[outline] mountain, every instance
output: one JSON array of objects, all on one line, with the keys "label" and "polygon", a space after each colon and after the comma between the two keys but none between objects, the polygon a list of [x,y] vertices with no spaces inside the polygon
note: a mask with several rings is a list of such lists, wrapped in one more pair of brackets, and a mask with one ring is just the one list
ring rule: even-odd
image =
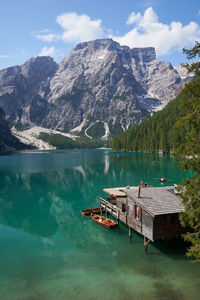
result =
[{"label": "mountain", "polygon": [[169,62],[163,62],[156,59],[155,49],[150,47],[146,48],[130,48],[119,44],[110,39],[101,39],[79,44],[57,65],[51,57],[40,57],[32,58],[23,65],[13,67],[0,71],[0,106],[4,111],[9,122],[17,128],[26,125],[30,127],[38,126],[75,135],[81,135],[87,137],[107,139],[125,130],[134,124],[139,123],[154,112],[161,109],[174,98],[190,78],[179,74],[179,68],[175,69]]},{"label": "mountain", "polygon": [[49,81],[52,76],[55,72],[57,65],[52,58],[48,57],[35,57],[37,58],[32,58],[25,63],[24,65],[20,66],[11,67],[0,71],[0,106],[4,111],[8,119],[16,124],[19,120],[23,124],[31,124],[29,125],[40,123],[45,115],[48,113],[49,105],[47,100],[49,91]]}]

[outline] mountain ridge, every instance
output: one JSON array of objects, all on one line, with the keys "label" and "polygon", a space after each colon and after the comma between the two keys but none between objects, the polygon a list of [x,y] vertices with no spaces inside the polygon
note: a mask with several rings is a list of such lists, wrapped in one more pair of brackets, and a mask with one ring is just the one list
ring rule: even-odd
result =
[{"label": "mountain ridge", "polygon": [[58,64],[50,57],[41,57],[31,58],[21,66],[15,66],[0,71],[0,106],[4,111],[7,119],[12,127],[20,124],[32,126],[38,126],[62,132],[85,136],[89,138],[99,137],[106,140],[130,127],[134,124],[138,124],[145,118],[149,116],[154,112],[161,109],[174,98],[190,78],[186,76],[182,79],[178,71],[170,63],[157,60],[155,51],[153,47],[131,49],[127,46],[123,46],[110,39],[99,39],[94,41],[80,43]]}]

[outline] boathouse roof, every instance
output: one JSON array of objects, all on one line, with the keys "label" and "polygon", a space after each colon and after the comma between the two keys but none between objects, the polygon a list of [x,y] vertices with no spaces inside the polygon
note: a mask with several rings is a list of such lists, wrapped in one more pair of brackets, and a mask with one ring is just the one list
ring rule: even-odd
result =
[{"label": "boathouse roof", "polygon": [[128,196],[128,198],[133,200],[140,205],[149,213],[153,216],[165,214],[178,213],[184,211],[184,207],[181,203],[181,199],[179,195],[175,194],[174,190],[174,186],[168,186],[166,187],[145,188],[141,188],[140,197],[138,197],[138,187],[136,191],[136,189],[125,189],[121,190]]}]

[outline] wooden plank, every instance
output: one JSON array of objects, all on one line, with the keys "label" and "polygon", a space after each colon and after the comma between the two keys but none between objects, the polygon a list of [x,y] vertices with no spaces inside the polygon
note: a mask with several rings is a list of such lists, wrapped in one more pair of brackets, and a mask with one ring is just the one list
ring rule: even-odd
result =
[{"label": "wooden plank", "polygon": [[[119,196],[124,197],[127,195],[121,190],[126,190],[127,188],[127,187],[116,187],[114,188],[107,188],[103,189],[103,191],[111,195]],[[136,186],[131,186],[130,188],[129,186],[128,189],[131,189],[134,190],[139,188]]]},{"label": "wooden plank", "polygon": [[144,235],[148,238],[152,240],[153,240],[153,217],[146,212],[144,210],[142,213],[142,229],[143,235]]},{"label": "wooden plank", "polygon": [[166,214],[177,213],[184,211],[184,207],[181,203],[181,198],[173,192],[175,187],[171,186],[167,187],[146,188],[142,188],[141,191],[140,197],[138,197],[137,191],[129,189],[122,190],[126,193],[126,194],[129,200],[129,201],[133,201],[137,203],[153,216],[158,215]]}]

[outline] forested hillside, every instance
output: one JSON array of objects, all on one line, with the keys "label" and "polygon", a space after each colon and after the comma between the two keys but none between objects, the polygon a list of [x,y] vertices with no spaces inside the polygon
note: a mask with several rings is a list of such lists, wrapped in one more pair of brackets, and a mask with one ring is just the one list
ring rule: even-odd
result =
[{"label": "forested hillside", "polygon": [[110,146],[109,142],[98,139],[92,139],[84,137],[81,137],[75,140],[72,139],[61,135],[59,134],[50,134],[42,132],[38,137],[40,139],[59,149],[70,149],[77,148],[81,149],[86,148],[91,148],[108,147]]},{"label": "forested hillside", "polygon": [[185,108],[181,107],[181,96],[179,95],[176,99],[171,102],[161,111],[156,113],[151,117],[143,121],[140,125],[136,125],[129,129],[123,133],[115,137],[112,141],[112,150],[117,151],[130,151],[157,152],[161,151],[164,153],[168,153],[173,152],[176,148],[183,140],[186,132],[186,128],[176,128],[174,125],[177,119],[182,116],[185,112]]},{"label": "forested hillside", "polygon": [[30,148],[26,145],[25,145],[12,135],[10,129],[6,120],[5,119],[5,115],[2,109],[0,107],[0,151],[11,150],[15,149],[18,150],[28,148]]}]

